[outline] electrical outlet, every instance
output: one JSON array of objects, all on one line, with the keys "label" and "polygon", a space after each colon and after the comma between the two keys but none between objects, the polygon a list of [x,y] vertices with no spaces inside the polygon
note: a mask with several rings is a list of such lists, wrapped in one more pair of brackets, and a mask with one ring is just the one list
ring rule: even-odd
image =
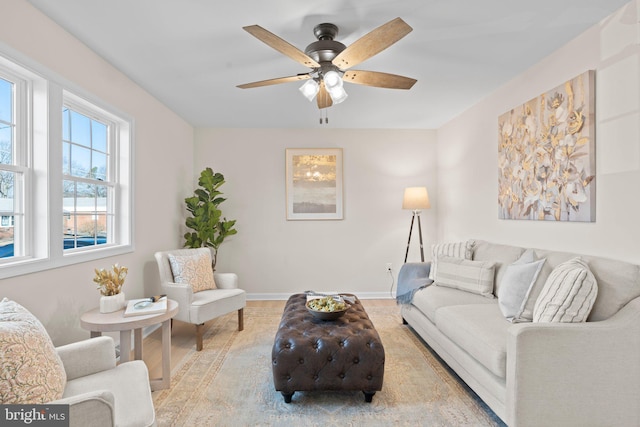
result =
[{"label": "electrical outlet", "polygon": [[392,270],[392,263],[387,263],[386,266],[386,272],[391,272]]}]

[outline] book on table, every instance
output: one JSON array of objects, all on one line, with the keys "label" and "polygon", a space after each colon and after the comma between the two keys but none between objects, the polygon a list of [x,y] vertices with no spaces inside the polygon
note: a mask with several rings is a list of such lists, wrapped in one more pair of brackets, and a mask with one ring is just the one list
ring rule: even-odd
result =
[{"label": "book on table", "polygon": [[163,313],[167,311],[167,298],[165,297],[153,303],[150,298],[133,299],[128,301],[127,306],[124,312],[124,317],[128,317],[135,316],[152,314]]}]

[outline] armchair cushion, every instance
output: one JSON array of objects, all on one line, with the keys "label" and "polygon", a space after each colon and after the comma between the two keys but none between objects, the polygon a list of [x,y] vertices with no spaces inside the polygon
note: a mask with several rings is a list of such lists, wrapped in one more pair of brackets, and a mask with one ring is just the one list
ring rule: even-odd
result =
[{"label": "armchair cushion", "polygon": [[63,364],[52,342],[43,325],[27,310],[16,302],[4,298],[0,303],[0,404],[42,404],[62,397],[67,379]]},{"label": "armchair cushion", "polygon": [[216,286],[213,274],[211,255],[208,249],[204,248],[201,250],[195,250],[191,255],[179,255],[169,254],[168,256],[175,283],[189,284],[192,288],[194,293],[206,290],[216,289]]}]

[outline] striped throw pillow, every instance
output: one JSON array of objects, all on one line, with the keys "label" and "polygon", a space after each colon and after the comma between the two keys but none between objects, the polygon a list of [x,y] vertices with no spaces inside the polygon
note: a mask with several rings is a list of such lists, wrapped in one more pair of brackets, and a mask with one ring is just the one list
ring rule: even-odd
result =
[{"label": "striped throw pillow", "polygon": [[459,258],[470,260],[472,259],[473,251],[475,244],[475,240],[469,240],[465,242],[445,243],[431,245],[431,252],[432,258],[429,276],[430,280],[435,280],[438,261],[439,257],[443,256]]},{"label": "striped throw pillow", "polygon": [[556,266],[548,278],[535,304],[533,314],[533,322],[585,322],[595,302],[598,292],[596,279],[586,263],[577,257]]},{"label": "striped throw pillow", "polygon": [[458,258],[440,256],[438,263],[438,269],[434,284],[438,286],[449,287],[481,295],[490,298],[494,298],[493,293],[495,270],[495,263],[487,261],[475,261]]}]

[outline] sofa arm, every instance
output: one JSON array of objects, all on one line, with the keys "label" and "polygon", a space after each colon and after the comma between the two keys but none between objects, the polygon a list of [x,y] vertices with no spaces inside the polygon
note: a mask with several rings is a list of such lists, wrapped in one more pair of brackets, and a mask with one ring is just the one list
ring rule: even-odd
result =
[{"label": "sofa arm", "polygon": [[116,357],[114,341],[110,336],[103,336],[77,342],[55,348],[63,363],[65,371],[67,376],[67,380],[71,380],[103,371],[115,368],[116,364]]},{"label": "sofa arm", "polygon": [[61,399],[51,402],[53,404],[62,404],[69,405],[69,427],[84,427],[88,426],[97,427],[113,427],[115,424],[115,408],[114,404],[115,400],[113,394],[106,390],[98,390]]},{"label": "sofa arm", "polygon": [[233,289],[238,288],[238,276],[234,273],[214,273],[214,279],[217,287],[221,289]]},{"label": "sofa arm", "polygon": [[612,317],[604,321],[572,324],[568,323],[530,323],[513,325],[509,330],[507,341],[507,391],[506,395],[507,423],[513,427],[546,425],[553,426],[563,426],[640,425],[640,407],[637,403],[640,397],[640,298],[636,298]]}]

